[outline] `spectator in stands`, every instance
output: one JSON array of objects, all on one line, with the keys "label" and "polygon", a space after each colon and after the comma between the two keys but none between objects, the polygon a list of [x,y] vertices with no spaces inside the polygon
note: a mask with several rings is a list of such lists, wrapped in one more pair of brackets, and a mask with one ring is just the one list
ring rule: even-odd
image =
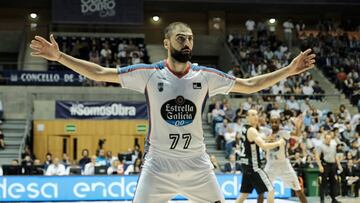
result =
[{"label": "spectator in stands", "polygon": [[254,33],[255,26],[256,24],[254,20],[250,19],[249,19],[245,22],[245,26],[247,31],[249,35],[253,35]]},{"label": "spectator in stands", "polygon": [[308,96],[309,98],[313,98],[312,96],[314,92],[313,88],[311,87],[313,86],[310,86],[308,81],[305,81],[304,85],[302,87],[302,92],[303,94]]},{"label": "spectator in stands", "polygon": [[217,103],[216,101],[215,107],[212,112],[211,115],[212,113],[212,125],[213,133],[215,136],[215,128],[217,123],[222,122],[225,116],[225,113],[221,107],[221,103],[218,101]]},{"label": "spectator in stands", "polygon": [[100,52],[100,62],[101,64],[105,64],[107,62],[108,64],[111,59],[112,53],[112,52],[107,43],[105,43],[104,42],[103,47]]},{"label": "spectator in stands", "polygon": [[240,164],[236,162],[236,158],[234,154],[231,154],[229,157],[229,162],[224,165],[224,172],[227,173],[237,174],[241,173],[241,168]]},{"label": "spectator in stands", "polygon": [[294,26],[292,22],[292,19],[289,19],[283,23],[284,33],[285,40],[291,49],[292,45],[292,35],[293,35],[292,31],[294,28]]},{"label": "spectator in stands", "polygon": [[33,167],[30,172],[31,175],[44,175],[45,171],[43,167],[43,165],[41,165],[41,163],[39,159],[35,159],[33,163]]},{"label": "spectator in stands", "polygon": [[112,161],[113,157],[114,158],[112,154],[112,152],[113,151],[110,150],[106,151],[106,155],[105,158],[106,156],[106,161],[107,165],[111,165]]},{"label": "spectator in stands", "polygon": [[107,170],[107,174],[110,175],[120,175],[124,174],[124,170],[123,165],[124,167],[123,163],[122,166],[120,162],[117,158],[113,158],[111,161],[111,165]]},{"label": "spectator in stands", "polygon": [[90,162],[85,165],[83,174],[86,175],[94,175],[95,173],[95,166],[98,166],[97,162],[97,158],[95,155],[91,157],[91,162]]},{"label": "spectator in stands", "polygon": [[108,166],[110,165],[105,156],[105,150],[103,149],[99,149],[97,159],[96,157],[96,161],[97,165]]},{"label": "spectator in stands", "polygon": [[0,150],[6,149],[5,148],[5,146],[4,135],[1,129],[0,130]]},{"label": "spectator in stands", "polygon": [[214,168],[215,169],[213,169],[215,173],[220,173],[222,172],[221,169],[220,165],[215,155],[211,154],[213,155],[210,155],[210,160]]},{"label": "spectator in stands", "polygon": [[289,109],[297,111],[300,110],[300,106],[298,102],[298,101],[295,100],[295,96],[291,95],[289,100],[287,100],[286,104],[287,104]]},{"label": "spectator in stands", "polygon": [[337,115],[340,120],[346,121],[350,121],[351,119],[351,115],[350,113],[346,108],[344,104],[341,104],[339,107],[339,111],[338,115]]},{"label": "spectator in stands", "polygon": [[354,164],[353,160],[349,160],[347,163],[347,165],[344,169],[343,176],[344,177],[343,182],[344,182],[346,186],[344,188],[345,192],[345,195],[349,195],[352,194],[356,197],[360,196],[359,195],[360,183],[360,168]]},{"label": "spectator in stands", "polygon": [[231,122],[233,122],[236,116],[235,110],[233,110],[229,102],[228,102],[224,104],[223,110],[225,114],[225,118],[229,120]]},{"label": "spectator in stands", "polygon": [[26,156],[30,156],[31,160],[35,160],[36,158],[36,157],[33,153],[29,146],[30,145],[25,145],[24,152],[23,152],[21,157],[22,157],[23,160],[25,157]]},{"label": "spectator in stands", "polygon": [[29,155],[26,155],[23,160],[21,164],[23,167],[28,167],[33,165],[33,161]]},{"label": "spectator in stands", "polygon": [[85,165],[90,162],[91,162],[91,159],[89,157],[89,150],[87,149],[83,149],[82,152],[82,158],[80,159],[78,164],[79,164],[82,170],[86,169],[85,168]]},{"label": "spectator in stands", "polygon": [[66,168],[71,165],[70,159],[68,155],[65,153],[64,153],[62,157],[61,164],[63,164],[65,167]]},{"label": "spectator in stands", "polygon": [[215,129],[215,135],[217,150],[219,150],[223,149],[225,140],[224,136],[227,128],[229,124],[229,121],[226,119],[224,119],[222,123],[217,123]]},{"label": "spectator in stands", "polygon": [[226,132],[224,133],[225,145],[225,157],[228,158],[231,153],[232,155],[232,151],[235,140],[236,133],[231,126],[229,126],[226,128]]},{"label": "spectator in stands", "polygon": [[142,158],[142,154],[139,144],[135,144],[134,147],[134,149],[132,151],[132,160],[133,162],[138,158],[142,159],[140,158]]},{"label": "spectator in stands", "polygon": [[51,165],[53,161],[52,158],[52,154],[48,152],[46,155],[45,161],[44,164],[44,169],[46,170],[47,169],[49,165]]},{"label": "spectator in stands", "polygon": [[46,171],[45,175],[50,176],[58,176],[65,175],[65,167],[62,163],[61,165],[59,158],[55,157],[52,164],[50,164],[46,170]]},{"label": "spectator in stands", "polygon": [[1,166],[0,167],[0,176],[3,176],[3,170]]},{"label": "spectator in stands", "polygon": [[92,49],[89,54],[89,61],[97,64],[100,64],[100,58],[99,53],[95,46],[93,46]]},{"label": "spectator in stands", "polygon": [[142,163],[141,159],[137,158],[132,165],[129,165],[126,170],[124,174],[127,175],[132,175],[139,174],[141,170],[141,167]]}]

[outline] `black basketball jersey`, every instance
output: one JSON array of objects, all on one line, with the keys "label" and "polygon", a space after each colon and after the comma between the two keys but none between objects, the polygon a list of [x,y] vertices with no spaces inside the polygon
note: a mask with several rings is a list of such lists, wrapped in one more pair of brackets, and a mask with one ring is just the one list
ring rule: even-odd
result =
[{"label": "black basketball jersey", "polygon": [[240,157],[240,161],[242,164],[247,166],[250,167],[255,170],[260,168],[260,154],[259,147],[254,141],[250,142],[248,139],[247,135],[248,129],[252,126],[248,125],[244,125],[242,131],[241,138]]}]

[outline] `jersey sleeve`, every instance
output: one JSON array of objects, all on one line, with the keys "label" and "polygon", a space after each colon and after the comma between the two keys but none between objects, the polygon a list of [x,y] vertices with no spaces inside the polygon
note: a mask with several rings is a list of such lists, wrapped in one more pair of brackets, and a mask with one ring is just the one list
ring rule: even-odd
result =
[{"label": "jersey sleeve", "polygon": [[219,94],[228,94],[231,90],[233,87],[235,83],[235,77],[213,68],[201,67],[203,74],[207,80],[208,81],[209,95],[210,97]]},{"label": "jersey sleeve", "polygon": [[121,86],[124,88],[130,89],[144,94],[146,86],[151,76],[158,68],[152,64],[151,65],[147,64],[135,64],[137,65],[132,65],[124,67],[122,67],[117,69]]}]

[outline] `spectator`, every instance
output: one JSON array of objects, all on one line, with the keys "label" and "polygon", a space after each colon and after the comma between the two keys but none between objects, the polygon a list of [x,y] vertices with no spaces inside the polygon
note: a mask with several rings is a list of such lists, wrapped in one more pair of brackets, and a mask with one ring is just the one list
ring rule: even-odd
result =
[{"label": "spectator", "polygon": [[68,155],[65,153],[64,152],[61,162],[61,164],[65,166],[65,168],[66,168],[71,165],[70,159]]},{"label": "spectator", "polygon": [[24,158],[24,159],[21,164],[23,167],[28,167],[33,165],[33,161],[29,155],[26,155]]},{"label": "spectator", "polygon": [[97,158],[96,159],[96,164],[100,166],[108,166],[109,164],[109,163],[105,156],[105,152],[104,149],[99,149]]},{"label": "spectator", "polygon": [[309,96],[311,99],[314,92],[313,88],[310,86],[308,81],[306,81],[304,85],[302,87],[302,93],[305,95]]},{"label": "spectator", "polygon": [[3,176],[3,171],[1,165],[0,168],[0,176]]},{"label": "spectator", "polygon": [[234,110],[231,107],[230,103],[228,102],[224,104],[224,106],[223,110],[225,114],[225,118],[229,120],[231,122],[233,122],[235,118],[236,115]]},{"label": "spectator", "polygon": [[40,160],[36,159],[35,159],[33,163],[33,166],[30,172],[31,175],[44,175],[45,171],[43,167],[43,164],[42,166]]},{"label": "spectator", "polygon": [[91,162],[90,162],[85,165],[83,174],[86,175],[94,175],[95,173],[95,166],[99,166],[97,164],[97,158],[95,155],[91,157]]},{"label": "spectator", "polygon": [[349,160],[347,163],[347,167],[345,167],[344,171],[344,175],[345,179],[344,179],[346,186],[344,189],[345,189],[345,193],[346,195],[350,195],[349,192],[355,196],[355,197],[359,197],[360,181],[360,168],[355,165],[354,164],[353,160]]},{"label": "spectator", "polygon": [[232,152],[232,149],[234,144],[236,133],[233,129],[232,127],[228,126],[226,129],[226,131],[224,135],[225,143],[226,143],[225,146],[225,156],[227,159]]},{"label": "spectator", "polygon": [[60,176],[65,175],[65,167],[62,163],[61,165],[59,158],[55,157],[52,164],[50,164],[46,170],[46,171],[45,175],[50,176]]},{"label": "spectator", "polygon": [[248,33],[248,34],[253,35],[255,27],[255,21],[251,19],[248,19],[245,23],[246,29]]},{"label": "spectator", "polygon": [[6,149],[5,148],[5,146],[4,135],[1,129],[0,130],[0,150]]},{"label": "spectator", "polygon": [[290,96],[290,99],[285,103],[287,104],[289,109],[297,111],[300,110],[300,106],[298,102],[295,100],[295,96]]},{"label": "spectator", "polygon": [[141,166],[142,162],[141,159],[137,158],[132,165],[129,165],[126,170],[124,174],[127,175],[132,175],[139,174],[141,170]]},{"label": "spectator", "polygon": [[52,164],[53,160],[52,159],[52,154],[51,153],[47,153],[46,156],[44,164],[44,169],[47,170],[48,166]]},{"label": "spectator", "polygon": [[219,150],[223,149],[225,139],[224,136],[226,132],[226,130],[229,124],[229,121],[226,119],[224,119],[222,123],[220,123],[216,124],[215,134],[216,146],[217,150]]},{"label": "spectator", "polygon": [[294,26],[292,22],[292,19],[289,19],[283,23],[284,33],[285,40],[291,49],[292,45],[292,35],[293,35],[292,31],[294,28]]},{"label": "spectator", "polygon": [[236,158],[234,154],[231,154],[229,157],[229,162],[225,164],[224,168],[224,172],[226,173],[239,174],[241,173],[241,168],[240,164],[236,162]]},{"label": "spectator", "polygon": [[132,152],[132,162],[134,162],[137,158],[141,159],[142,157],[142,152],[141,152],[139,144],[135,144],[134,147],[133,151]]},{"label": "spectator", "polygon": [[111,162],[112,163],[110,167],[107,170],[107,174],[110,175],[116,174],[119,175],[123,175],[124,173],[124,164],[120,164],[122,163],[116,158],[113,158]]},{"label": "spectator", "polygon": [[90,162],[91,162],[91,159],[89,157],[89,150],[87,149],[83,149],[82,152],[82,157],[79,161],[79,164],[82,170],[86,169],[85,168],[85,165]]}]

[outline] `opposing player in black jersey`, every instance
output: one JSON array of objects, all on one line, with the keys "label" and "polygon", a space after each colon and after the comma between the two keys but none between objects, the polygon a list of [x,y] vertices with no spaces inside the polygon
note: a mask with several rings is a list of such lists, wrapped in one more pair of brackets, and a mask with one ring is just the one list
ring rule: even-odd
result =
[{"label": "opposing player in black jersey", "polygon": [[269,203],[274,203],[274,190],[272,186],[271,182],[266,174],[260,167],[260,153],[259,148],[266,150],[282,146],[286,143],[282,138],[278,141],[271,143],[267,143],[262,139],[260,134],[258,130],[258,114],[256,110],[252,109],[247,112],[247,118],[248,124],[244,125],[241,137],[241,148],[240,161],[242,165],[243,175],[242,183],[240,191],[241,192],[240,196],[236,201],[236,203],[240,203],[244,202],[250,192],[251,193],[254,188],[259,195],[265,193],[263,192],[268,192],[267,201]]}]

